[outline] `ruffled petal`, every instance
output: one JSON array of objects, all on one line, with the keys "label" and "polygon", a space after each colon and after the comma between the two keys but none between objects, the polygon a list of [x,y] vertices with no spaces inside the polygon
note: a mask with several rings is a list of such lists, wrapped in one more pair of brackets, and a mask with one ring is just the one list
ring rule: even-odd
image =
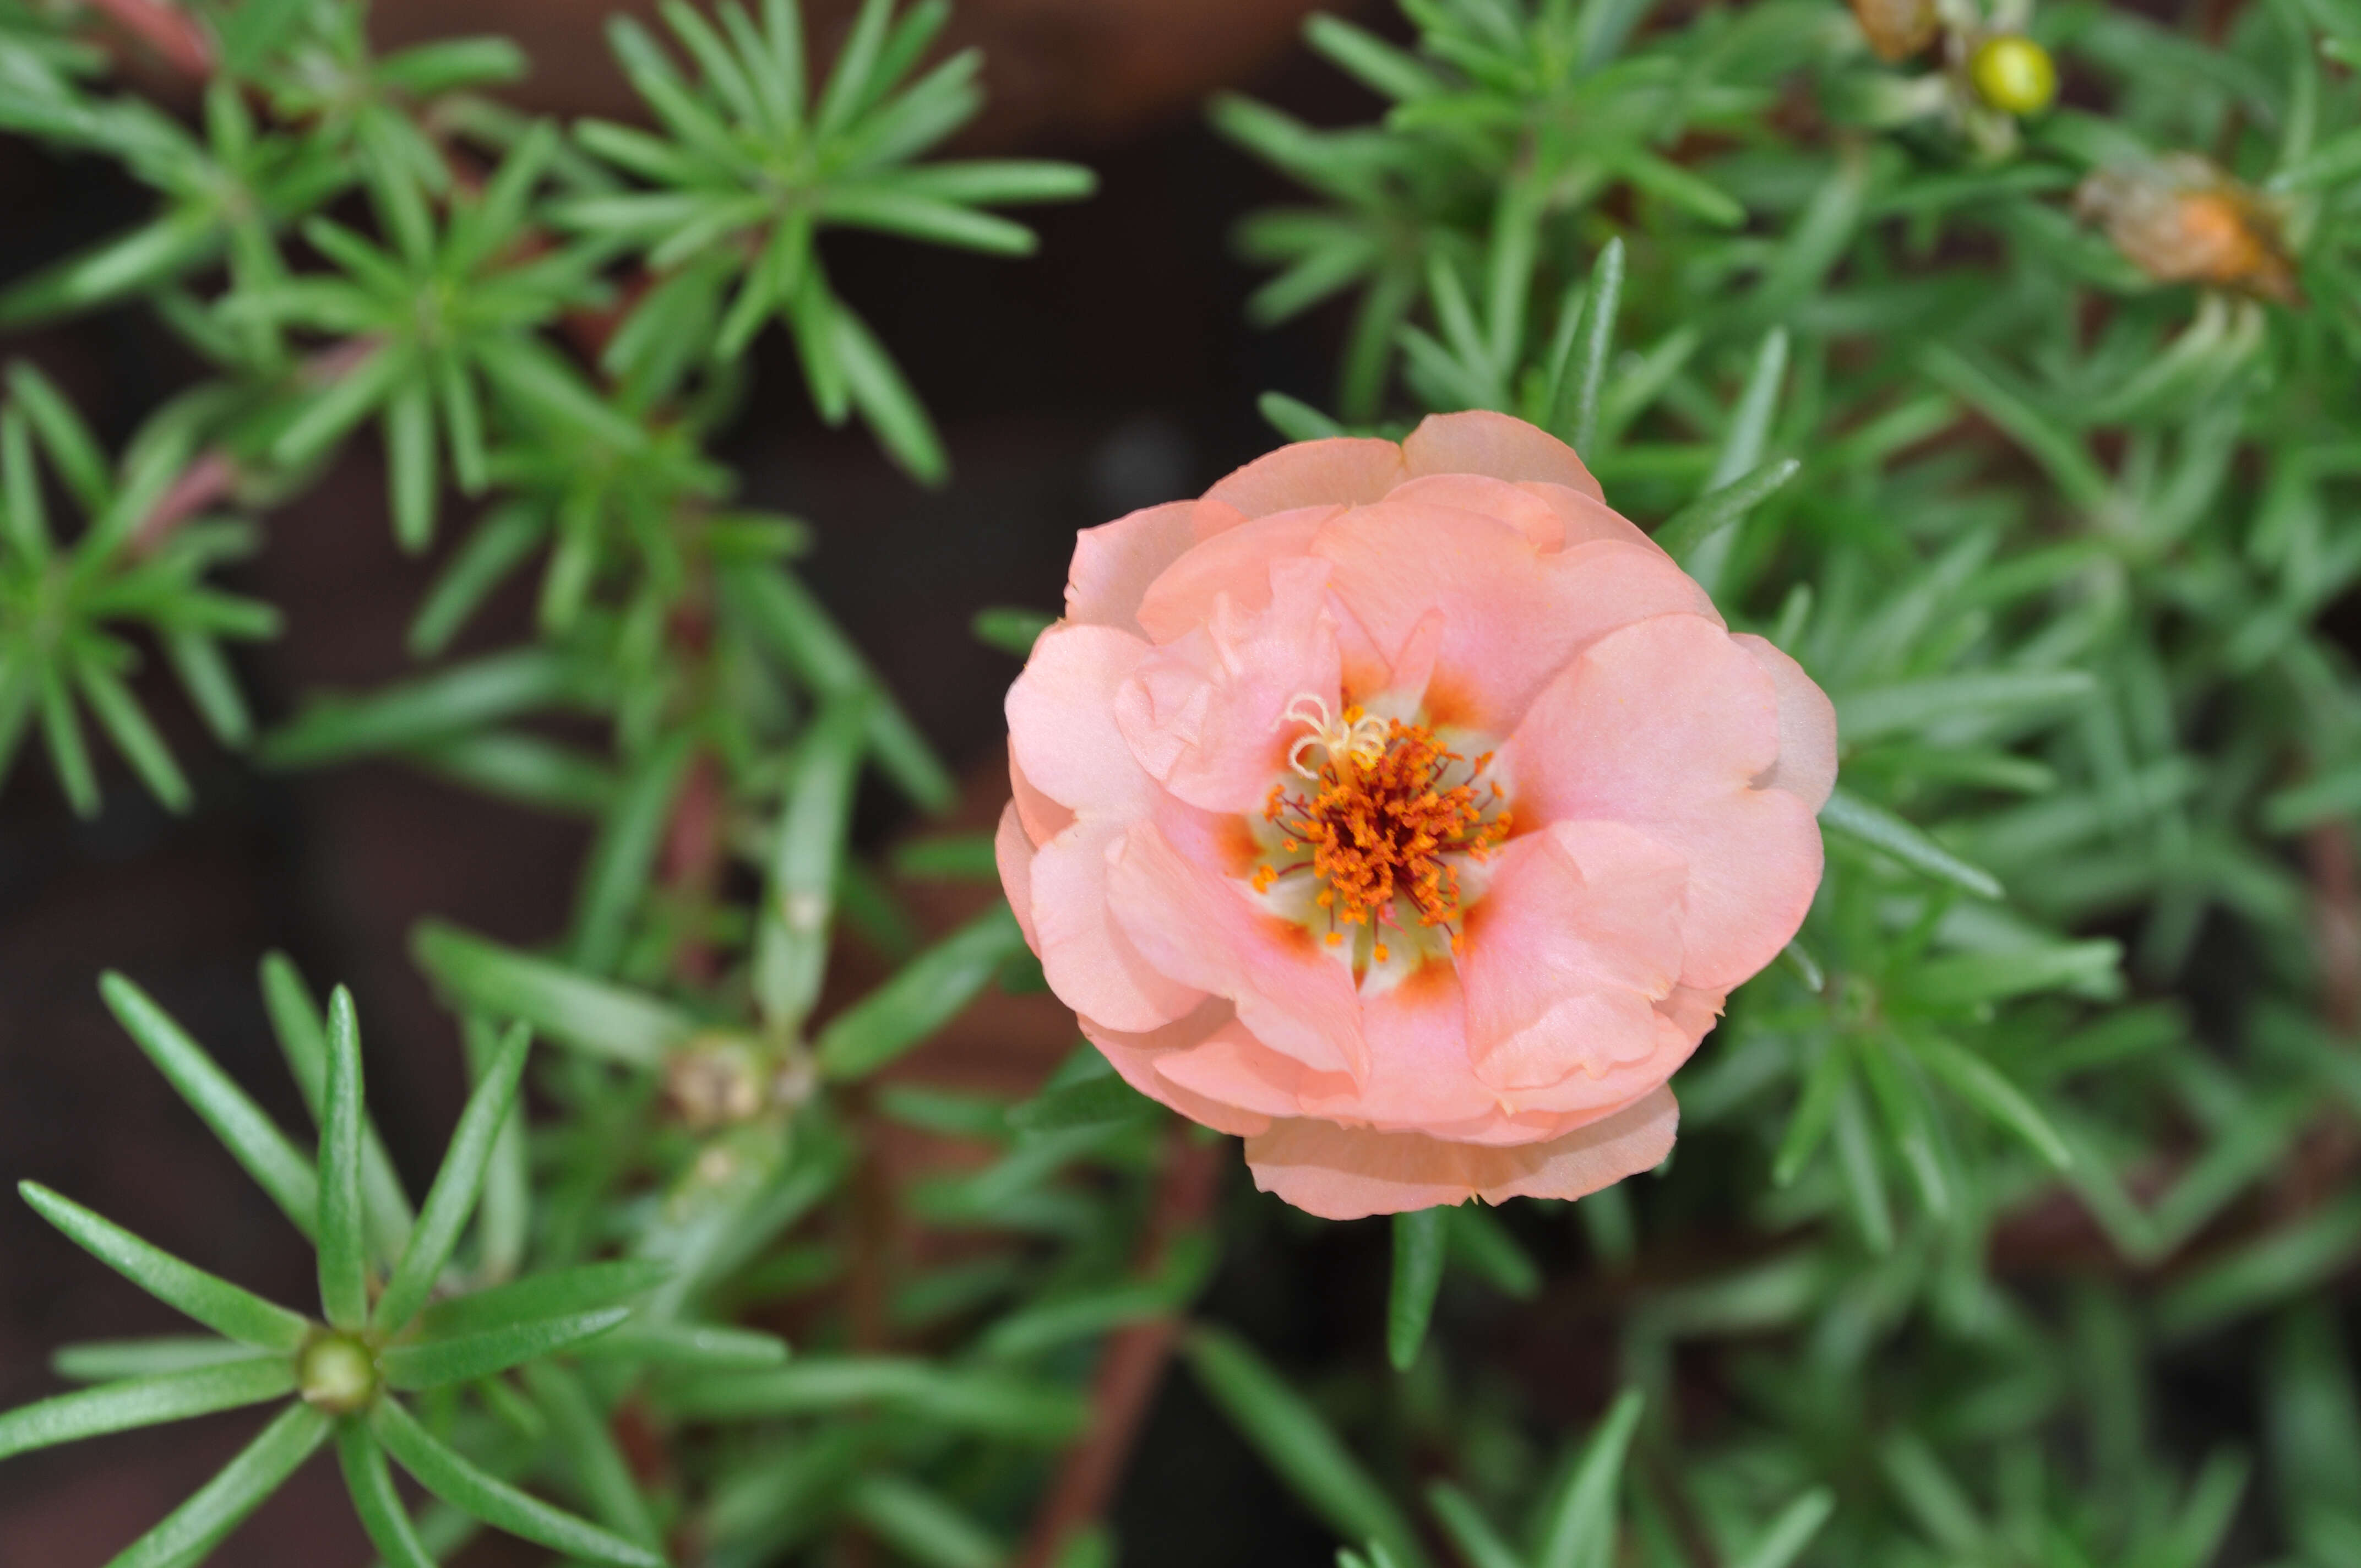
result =
[{"label": "ruffled petal", "polygon": [[1454,1204],[1477,1196],[1495,1204],[1513,1196],[1576,1199],[1659,1164],[1673,1146],[1678,1112],[1669,1090],[1659,1087],[1632,1105],[1545,1142],[1504,1147],[1453,1143],[1409,1132],[1382,1133],[1310,1119],[1276,1120],[1268,1132],[1247,1138],[1246,1155],[1258,1188],[1320,1217],[1343,1220]]},{"label": "ruffled petal", "polygon": [[1204,991],[1174,979],[1141,954],[1116,919],[1111,906],[1110,857],[1129,828],[1126,823],[1085,817],[1037,850],[1029,871],[1030,916],[1046,981],[1059,998],[1078,1013],[1126,1032],[1148,1032],[1186,1014],[1203,1000]]},{"label": "ruffled petal", "polygon": [[994,837],[996,868],[1013,913],[1027,945],[1038,958],[1042,948],[1031,919],[1031,871],[1036,850],[1021,821],[1015,800],[1004,808]]},{"label": "ruffled petal", "polygon": [[1562,548],[1601,540],[1644,546],[1661,554],[1664,554],[1645,532],[1611,508],[1596,492],[1543,481],[1522,481],[1514,487],[1549,505],[1562,535]]},{"label": "ruffled petal", "polygon": [[1291,1117],[1303,1114],[1302,1095],[1323,1090],[1350,1090],[1351,1080],[1343,1074],[1317,1074],[1293,1058],[1268,1048],[1235,1019],[1196,1046],[1159,1055],[1153,1063],[1159,1075],[1172,1084],[1205,1099],[1270,1116]]},{"label": "ruffled petal", "polygon": [[1554,554],[1564,548],[1568,539],[1565,518],[1548,498],[1522,486],[1477,474],[1447,473],[1410,479],[1398,487],[1384,499],[1391,504],[1443,507],[1493,518],[1519,531],[1538,554]]},{"label": "ruffled petal", "polygon": [[1240,1022],[1266,1045],[1320,1071],[1367,1077],[1368,1056],[1351,977],[1302,927],[1269,916],[1250,903],[1241,883],[1200,861],[1180,854],[1155,822],[1133,826],[1111,855],[1109,887],[1116,921],[1153,969],[1180,983],[1235,1003]]},{"label": "ruffled petal", "polygon": [[1084,1015],[1078,1020],[1085,1036],[1131,1087],[1199,1124],[1231,1135],[1247,1136],[1268,1130],[1272,1119],[1267,1114],[1196,1093],[1164,1078],[1156,1070],[1156,1063],[1170,1055],[1191,1048],[1231,1025],[1235,1014],[1228,1002],[1210,997],[1191,1014],[1157,1030],[1138,1035],[1112,1030]]},{"label": "ruffled petal", "polygon": [[1148,588],[1162,572],[1197,543],[1193,516],[1197,502],[1179,501],[1139,510],[1115,521],[1079,532],[1065,592],[1066,620],[1075,623],[1102,625],[1140,635],[1136,611]]},{"label": "ruffled petal", "polygon": [[1486,894],[1469,912],[1460,960],[1466,999],[1467,1045],[1477,1079],[1507,1093],[1548,1087],[1577,1074],[1595,1082],[1611,1080],[1613,1099],[1620,1102],[1669,1076],[1672,1065],[1658,1057],[1686,1054],[1677,1026],[1658,1014],[1655,1003],[1670,995],[1681,970],[1680,901],[1688,872],[1682,857],[1639,830],[1617,822],[1560,823],[1516,839],[1502,852]]},{"label": "ruffled petal", "polygon": [[1769,962],[1799,927],[1821,873],[1821,843],[1813,813],[1795,794],[1753,786],[1780,756],[1778,699],[1771,678],[1726,632],[1697,617],[1672,614],[1626,626],[1587,647],[1535,702],[1501,752],[1520,823],[1605,820],[1634,825],[1684,857],[1690,870],[1682,919],[1683,984],[1725,992]]},{"label": "ruffled petal", "polygon": [[1772,679],[1778,701],[1779,752],[1777,762],[1756,782],[1763,787],[1784,790],[1800,799],[1816,814],[1831,795],[1837,774],[1837,718],[1831,701],[1794,659],[1763,637],[1735,633],[1732,638]]},{"label": "ruffled petal", "polygon": [[1130,818],[1151,810],[1156,789],[1123,739],[1115,718],[1115,697],[1122,685],[1151,650],[1138,638],[1109,627],[1065,624],[1046,630],[1008,694],[1005,704],[1014,766],[1049,799],[1076,811]]},{"label": "ruffled petal", "polygon": [[1013,740],[1008,751],[1013,805],[1025,835],[1033,845],[1039,845],[1061,831],[1075,819],[1073,810],[1051,799],[1033,784],[1017,763]]},{"label": "ruffled petal", "polygon": [[1566,661],[1588,641],[1632,621],[1666,613],[1711,614],[1704,591],[1655,547],[1598,541],[1544,555],[1519,529],[1490,516],[1449,508],[1389,501],[1339,514],[1320,527],[1311,549],[1335,564],[1330,590],[1379,656],[1391,660],[1426,614],[1439,610],[1444,620],[1430,708],[1440,721],[1504,734]]},{"label": "ruffled petal", "polygon": [[1401,445],[1409,477],[1437,474],[1474,474],[1513,482],[1535,480],[1561,485],[1603,499],[1603,491],[1573,448],[1528,422],[1489,410],[1428,415]]},{"label": "ruffled petal", "polygon": [[1211,617],[1216,600],[1227,596],[1240,611],[1257,611],[1268,603],[1272,567],[1285,560],[1305,555],[1319,527],[1344,509],[1324,504],[1259,518],[1205,538],[1169,567],[1149,587],[1138,606],[1137,618],[1151,641],[1160,644],[1178,640]]},{"label": "ruffled petal", "polygon": [[1327,607],[1328,563],[1301,556],[1277,562],[1269,569],[1269,601],[1260,612],[1242,612],[1226,594],[1216,598],[1211,619],[1148,656],[1116,694],[1117,724],[1141,767],[1175,796],[1205,810],[1240,814],[1259,811],[1300,729],[1282,717],[1299,696],[1311,695],[1334,708],[1338,697],[1341,664],[1334,618]]},{"label": "ruffled petal", "polygon": [[1402,447],[1380,439],[1340,437],[1290,444],[1237,469],[1206,491],[1206,498],[1235,508],[1249,518],[1317,505],[1356,505],[1378,499],[1406,477]]}]

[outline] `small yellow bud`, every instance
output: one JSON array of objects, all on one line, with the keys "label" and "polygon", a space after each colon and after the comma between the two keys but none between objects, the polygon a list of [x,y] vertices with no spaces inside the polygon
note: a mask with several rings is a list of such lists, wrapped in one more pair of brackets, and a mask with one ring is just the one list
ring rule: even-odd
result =
[{"label": "small yellow bud", "polygon": [[2056,67],[2050,54],[2039,44],[2020,35],[2005,34],[1988,38],[1977,46],[1970,60],[1969,75],[1977,93],[1986,104],[2016,115],[2031,115],[2047,108],[2055,98],[2058,85]]}]

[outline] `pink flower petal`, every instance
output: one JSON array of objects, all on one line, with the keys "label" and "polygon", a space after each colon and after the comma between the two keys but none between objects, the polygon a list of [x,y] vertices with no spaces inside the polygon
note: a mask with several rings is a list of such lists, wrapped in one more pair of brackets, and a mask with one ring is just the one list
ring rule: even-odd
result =
[{"label": "pink flower petal", "polygon": [[1510,524],[1472,512],[1389,501],[1336,515],[1322,526],[1311,548],[1335,564],[1331,591],[1380,655],[1390,660],[1431,610],[1444,618],[1431,706],[1444,721],[1505,734],[1566,661],[1587,642],[1636,620],[1669,613],[1711,614],[1705,593],[1656,548],[1598,541],[1546,555]]},{"label": "pink flower petal", "polygon": [[1259,1189],[1321,1217],[1344,1220],[1462,1202],[1475,1196],[1495,1204],[1513,1196],[1576,1199],[1660,1164],[1673,1145],[1678,1112],[1669,1090],[1659,1087],[1629,1107],[1549,1141],[1505,1148],[1443,1141],[1412,1132],[1381,1133],[1309,1119],[1281,1120],[1246,1142],[1246,1157]]},{"label": "pink flower petal", "polygon": [[1153,582],[1138,606],[1137,618],[1151,641],[1160,644],[1177,640],[1210,618],[1216,600],[1227,595],[1241,611],[1259,610],[1268,602],[1271,568],[1280,561],[1305,555],[1319,527],[1344,509],[1324,505],[1262,517],[1202,540]]},{"label": "pink flower petal", "polygon": [[1645,546],[1662,555],[1663,552],[1646,533],[1613,510],[1595,491],[1540,481],[1522,481],[1514,488],[1545,502],[1556,517],[1562,534],[1561,548],[1603,540]]},{"label": "pink flower petal", "polygon": [[1051,799],[1033,784],[1017,763],[1012,738],[1009,759],[1013,805],[1023,831],[1029,842],[1036,845],[1046,841],[1074,821],[1075,812]]},{"label": "pink flower petal", "polygon": [[1028,948],[1038,957],[1042,948],[1031,919],[1030,875],[1036,850],[1021,821],[1017,804],[1012,800],[1001,815],[994,839],[996,868],[1011,906]]},{"label": "pink flower petal", "polygon": [[1317,1074],[1292,1058],[1266,1047],[1235,1019],[1196,1046],[1160,1054],[1153,1060],[1156,1072],[1168,1081],[1204,1099],[1270,1116],[1291,1117],[1302,1114],[1301,1095],[1323,1088],[1350,1090],[1351,1079],[1341,1074]]},{"label": "pink flower petal", "polygon": [[1355,505],[1378,499],[1405,477],[1403,449],[1391,442],[1367,438],[1340,437],[1291,444],[1236,469],[1206,492],[1206,498],[1236,508],[1249,519],[1316,505]]},{"label": "pink flower petal", "polygon": [[1831,795],[1837,774],[1837,719],[1831,701],[1794,659],[1763,638],[1749,634],[1734,634],[1731,640],[1749,653],[1772,680],[1777,695],[1780,740],[1778,761],[1758,782],[1763,787],[1784,790],[1799,798],[1816,814]]},{"label": "pink flower petal", "polygon": [[1686,859],[1690,872],[1682,925],[1684,985],[1725,992],[1768,963],[1798,928],[1820,877],[1822,850],[1814,815],[1795,794],[1753,785],[1779,757],[1779,704],[1771,677],[1719,627],[1697,617],[1668,614],[1626,626],[1587,648],[1536,700],[1502,751],[1519,822],[1531,825],[1599,819],[1637,826]]},{"label": "pink flower petal", "polygon": [[[1566,521],[1549,499],[1525,487],[1480,475],[1451,473],[1413,478],[1399,486],[1384,499],[1390,503],[1449,508],[1495,519],[1519,531],[1538,554],[1554,554],[1564,548],[1567,540]],[[1563,487],[1554,487],[1571,496]]]},{"label": "pink flower petal", "polygon": [[1216,597],[1210,620],[1149,654],[1116,694],[1118,727],[1144,770],[1177,797],[1206,810],[1239,814],[1259,812],[1301,728],[1282,717],[1299,696],[1311,695],[1334,708],[1340,684],[1340,658],[1334,618],[1327,609],[1328,563],[1301,556],[1270,566],[1270,599],[1261,612],[1242,612],[1226,594]]},{"label": "pink flower petal", "polygon": [[1005,701],[1014,768],[1050,800],[1079,812],[1130,818],[1144,816],[1151,809],[1156,789],[1126,744],[1114,717],[1116,691],[1151,650],[1133,635],[1108,627],[1063,624],[1045,631]]},{"label": "pink flower petal", "polygon": [[1137,1034],[1112,1030],[1086,1016],[1078,1019],[1085,1036],[1131,1087],[1197,1123],[1230,1135],[1251,1135],[1268,1129],[1271,1119],[1268,1114],[1197,1093],[1159,1075],[1156,1064],[1173,1054],[1187,1051],[1232,1025],[1235,1011],[1222,999],[1208,998],[1188,1014],[1157,1030]]},{"label": "pink flower petal", "polygon": [[1153,968],[1188,986],[1234,1002],[1240,1022],[1265,1045],[1318,1070],[1366,1078],[1369,1061],[1351,976],[1301,927],[1271,916],[1249,901],[1242,883],[1204,859],[1180,854],[1156,822],[1142,822],[1131,828],[1112,854],[1108,888],[1116,921]]},{"label": "pink flower petal", "polygon": [[1112,522],[1079,532],[1065,593],[1066,619],[1071,622],[1108,626],[1137,635],[1142,633],[1135,615],[1149,585],[1197,542],[1193,520],[1197,502],[1179,501],[1139,510]]},{"label": "pink flower petal", "polygon": [[1604,499],[1602,490],[1573,448],[1528,422],[1488,410],[1429,415],[1401,444],[1409,477],[1437,474],[1477,474],[1512,482],[1536,480],[1562,485]]},{"label": "pink flower petal", "polygon": [[1561,822],[1515,840],[1501,852],[1486,894],[1470,909],[1461,959],[1467,1009],[1467,1047],[1478,1078],[1522,1103],[1521,1092],[1581,1077],[1620,1103],[1665,1079],[1691,1044],[1654,1006],[1671,993],[1681,970],[1680,901],[1689,871],[1680,856],[1635,828],[1613,821]]},{"label": "pink flower petal", "polygon": [[1167,967],[1146,959],[1126,934],[1111,907],[1110,861],[1130,828],[1126,822],[1085,817],[1037,850],[1029,872],[1032,926],[1044,974],[1052,991],[1068,1005],[1112,1028],[1135,1033],[1153,1030],[1188,1014],[1202,1001],[1205,988],[1189,986]]}]

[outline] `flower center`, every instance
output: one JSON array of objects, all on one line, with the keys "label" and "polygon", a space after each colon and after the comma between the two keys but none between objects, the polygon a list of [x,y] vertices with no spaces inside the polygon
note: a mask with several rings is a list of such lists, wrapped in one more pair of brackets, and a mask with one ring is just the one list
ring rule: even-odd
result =
[{"label": "flower center", "polygon": [[[1462,905],[1459,872],[1451,857],[1464,855],[1481,862],[1510,832],[1511,817],[1499,784],[1484,777],[1493,754],[1467,759],[1444,746],[1424,725],[1373,718],[1351,705],[1332,721],[1323,701],[1303,696],[1286,714],[1309,729],[1290,752],[1289,766],[1307,782],[1298,788],[1283,782],[1272,788],[1263,816],[1281,835],[1284,856],[1257,866],[1253,886],[1265,893],[1281,879],[1308,872],[1321,887],[1313,905],[1327,914],[1327,944],[1341,945],[1346,927],[1370,927],[1376,936],[1375,959],[1387,962],[1386,927],[1399,927],[1406,913],[1422,927],[1445,932],[1455,952],[1460,943]],[[1325,754],[1316,770],[1304,760],[1314,747]]]}]

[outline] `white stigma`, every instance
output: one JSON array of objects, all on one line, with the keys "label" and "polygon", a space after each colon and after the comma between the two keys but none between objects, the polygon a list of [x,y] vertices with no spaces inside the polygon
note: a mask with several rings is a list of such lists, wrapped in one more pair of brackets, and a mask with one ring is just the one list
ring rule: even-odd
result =
[{"label": "white stigma", "polygon": [[1332,762],[1348,756],[1367,764],[1384,755],[1388,726],[1385,721],[1367,715],[1353,716],[1351,708],[1344,715],[1333,716],[1324,699],[1309,692],[1295,696],[1280,717],[1280,724],[1291,721],[1306,726],[1309,731],[1293,744],[1287,757],[1290,769],[1308,779],[1317,779],[1319,773],[1303,762],[1305,752],[1315,744],[1323,748]]}]

